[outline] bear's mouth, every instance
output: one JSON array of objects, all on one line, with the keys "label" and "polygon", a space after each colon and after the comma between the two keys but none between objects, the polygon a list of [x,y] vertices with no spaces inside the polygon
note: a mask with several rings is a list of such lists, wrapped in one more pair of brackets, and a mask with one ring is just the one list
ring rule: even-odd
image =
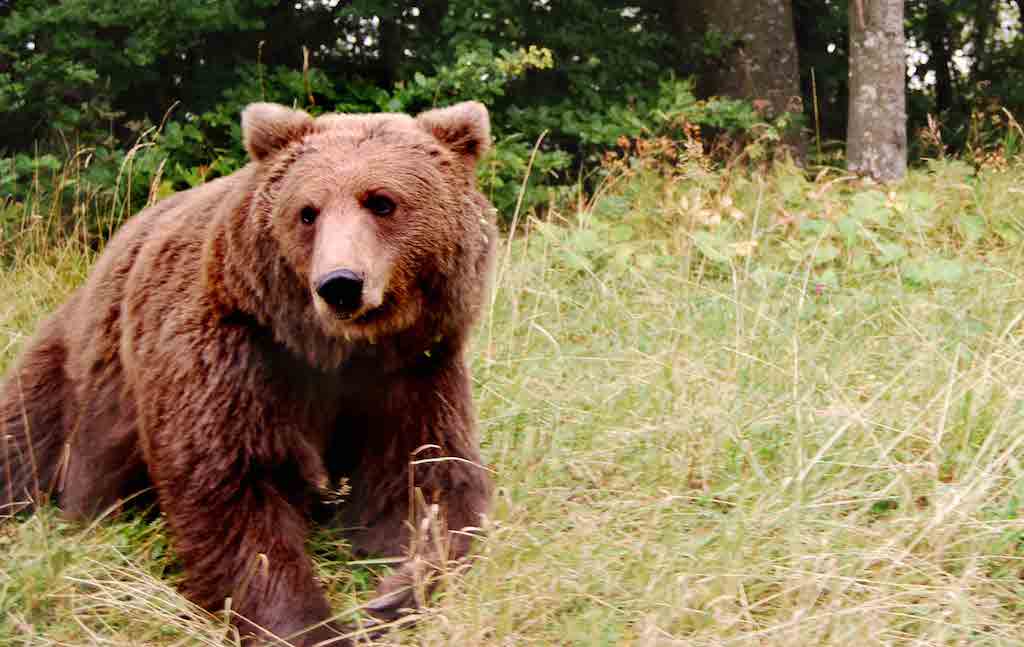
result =
[{"label": "bear's mouth", "polygon": [[339,321],[351,324],[360,325],[368,324],[380,319],[383,306],[378,307],[360,312],[352,313],[340,312],[334,311],[334,318]]},{"label": "bear's mouth", "polygon": [[418,307],[410,308],[409,303],[390,292],[384,291],[371,303],[352,312],[339,311],[331,307],[321,299],[314,297],[315,314],[324,333],[329,336],[351,341],[364,338],[372,341],[387,335],[398,333],[412,325],[421,311]]},{"label": "bear's mouth", "polygon": [[386,300],[376,307],[363,308],[350,312],[333,308],[317,299],[315,304],[318,314],[327,325],[332,328],[338,326],[337,331],[343,334],[355,332],[359,329],[375,326],[381,321],[387,318],[387,314],[389,310],[389,305]]}]

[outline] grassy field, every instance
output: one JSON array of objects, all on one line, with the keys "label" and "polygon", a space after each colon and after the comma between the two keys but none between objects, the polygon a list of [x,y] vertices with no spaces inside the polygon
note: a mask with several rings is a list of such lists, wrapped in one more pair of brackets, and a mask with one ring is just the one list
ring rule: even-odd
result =
[{"label": "grassy field", "polygon": [[[935,162],[889,192],[828,171],[812,179],[783,165],[759,174],[712,172],[697,161],[671,170],[641,163],[610,175],[595,200],[517,223],[515,238],[502,244],[494,302],[476,338],[473,360],[485,458],[497,473],[498,490],[488,532],[472,570],[452,577],[415,628],[393,633],[384,645],[1024,645],[1024,244],[1024,170],[1011,163],[977,171],[959,162]],[[0,530],[0,643],[36,645],[219,645],[228,632],[223,622],[191,609],[172,589],[178,571],[160,521],[131,515],[83,527],[67,525],[50,510]],[[0,366],[10,362],[33,323],[83,279],[93,255],[80,244],[43,242],[30,230],[8,250],[0,274]],[[350,563],[341,538],[324,532],[312,542],[322,576],[340,613],[367,599],[378,564]]]}]

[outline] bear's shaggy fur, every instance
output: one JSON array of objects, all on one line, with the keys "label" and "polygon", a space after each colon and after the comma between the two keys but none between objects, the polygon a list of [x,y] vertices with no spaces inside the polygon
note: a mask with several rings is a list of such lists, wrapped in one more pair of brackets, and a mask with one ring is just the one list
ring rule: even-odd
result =
[{"label": "bear's shaggy fur", "polygon": [[[341,512],[356,550],[385,555],[404,555],[422,499],[450,532],[478,525],[489,504],[490,480],[481,468],[466,357],[467,338],[484,299],[493,253],[493,209],[475,187],[475,164],[489,144],[489,118],[483,105],[469,102],[412,116],[395,114],[311,116],[274,104],[251,104],[242,115],[243,134],[252,162],[232,175],[166,199],[130,218],[109,244],[85,283],[40,329],[0,388],[0,516],[30,507],[49,492],[71,518],[89,518],[152,485],[185,569],[184,592],[198,604],[216,611],[229,596],[245,634],[268,632],[306,645],[338,634],[304,547],[317,492],[344,477],[352,485]],[[415,567],[412,561],[382,582],[373,609],[385,618],[414,600],[406,590]],[[434,558],[458,558],[468,551],[468,533],[449,532],[448,554]],[[424,496],[410,497],[410,480]]]}]

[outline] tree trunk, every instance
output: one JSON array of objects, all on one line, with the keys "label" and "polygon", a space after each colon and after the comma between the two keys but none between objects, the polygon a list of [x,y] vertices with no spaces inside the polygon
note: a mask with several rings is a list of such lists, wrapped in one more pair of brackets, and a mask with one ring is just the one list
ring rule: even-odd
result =
[{"label": "tree trunk", "polygon": [[707,16],[702,4],[708,0],[662,0],[657,8],[673,37],[674,50],[666,54],[675,60],[674,68],[680,78],[695,77],[695,90],[699,96],[709,96],[717,92],[706,68],[705,37],[708,30]]},{"label": "tree trunk", "polygon": [[936,113],[940,115],[953,107],[954,96],[951,69],[951,50],[949,40],[950,19],[948,8],[945,3],[937,0],[926,1],[926,33],[931,56],[929,62],[931,69],[935,72]]},{"label": "tree trunk", "polygon": [[420,8],[420,28],[425,35],[434,38],[440,38],[444,21],[448,11],[449,4],[448,0],[427,0],[417,4]]},{"label": "tree trunk", "polygon": [[[714,93],[726,96],[751,100],[769,117],[777,117],[787,112],[802,113],[802,100],[792,0],[703,0],[702,4],[708,27],[724,36],[727,46],[722,64],[709,71]],[[801,143],[800,132],[790,132],[786,140],[793,145]],[[688,6],[692,3],[680,0],[680,6]]]},{"label": "tree trunk", "polygon": [[976,0],[973,40],[973,47],[972,86],[984,78],[983,74],[988,68],[988,57],[987,46],[994,20],[994,8],[992,0]]},{"label": "tree trunk", "polygon": [[403,43],[402,33],[403,29],[400,13],[396,12],[395,16],[381,16],[378,31],[378,54],[376,76],[377,83],[381,87],[390,89],[399,78],[398,74],[403,55],[402,53]]},{"label": "tree trunk", "polygon": [[850,0],[850,95],[847,149],[848,166],[851,171],[869,176],[881,182],[897,181],[905,175],[907,163],[904,8],[903,0]]}]

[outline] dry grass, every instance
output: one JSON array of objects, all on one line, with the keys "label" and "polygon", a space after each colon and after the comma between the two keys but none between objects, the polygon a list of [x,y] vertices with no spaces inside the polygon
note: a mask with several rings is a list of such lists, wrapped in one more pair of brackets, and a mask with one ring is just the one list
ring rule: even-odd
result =
[{"label": "dry grass", "polygon": [[[1012,169],[976,180],[967,199],[937,171],[916,173],[898,192],[924,191],[936,197],[935,228],[917,226],[909,250],[944,249],[969,270],[948,280],[911,282],[897,265],[855,269],[852,253],[823,263],[792,252],[794,236],[770,224],[806,204],[829,204],[841,183],[735,177],[726,181],[705,177],[632,178],[564,229],[536,224],[510,246],[491,317],[478,334],[474,364],[485,457],[496,471],[499,487],[488,533],[472,570],[452,578],[415,629],[394,633],[390,643],[433,645],[1014,645],[1024,643],[1024,522],[1020,517],[1024,493],[1024,262],[1020,250],[990,237],[960,244],[946,222],[966,212],[989,222],[1024,221],[1006,188],[1018,186],[1024,173]],[[172,589],[176,568],[161,523],[134,516],[79,529],[50,511],[0,530],[0,640],[29,645],[217,645],[228,633],[223,623],[192,610]],[[21,258],[0,271],[0,346],[7,361],[35,320],[83,277],[90,255],[69,244]],[[352,565],[337,536],[321,535],[312,544],[337,610],[351,609],[367,596],[377,565]],[[694,234],[714,225],[693,206],[726,196],[745,213],[734,239],[759,239],[759,253],[713,262],[693,244]],[[632,236],[594,225],[601,209],[635,228]]]}]

